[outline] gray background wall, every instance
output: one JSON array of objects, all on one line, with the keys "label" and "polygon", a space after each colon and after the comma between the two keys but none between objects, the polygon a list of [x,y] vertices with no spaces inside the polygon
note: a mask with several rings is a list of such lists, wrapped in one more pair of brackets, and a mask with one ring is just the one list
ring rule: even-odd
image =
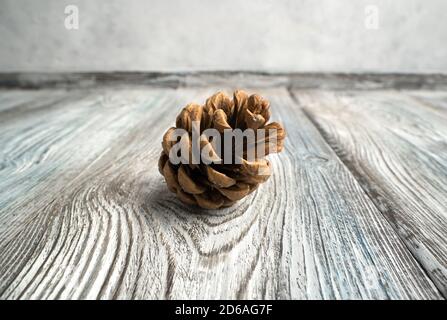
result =
[{"label": "gray background wall", "polygon": [[[117,70],[140,71],[229,70],[376,72],[447,72],[447,1],[443,0],[285,0],[281,1],[265,0],[205,0],[154,0],[150,1],[134,0],[87,0],[83,1],[43,0],[0,0],[0,71],[112,71]],[[79,30],[67,30],[64,25],[65,5],[74,4],[79,8]],[[379,29],[373,30],[365,28],[365,6],[373,4],[379,9]]]}]

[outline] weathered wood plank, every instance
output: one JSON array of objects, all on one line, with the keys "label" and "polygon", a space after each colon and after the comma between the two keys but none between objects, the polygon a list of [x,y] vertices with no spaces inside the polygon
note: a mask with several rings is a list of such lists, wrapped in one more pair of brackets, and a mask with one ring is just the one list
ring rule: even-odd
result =
[{"label": "weathered wood plank", "polygon": [[31,104],[37,100],[43,103],[45,102],[45,99],[50,99],[54,96],[60,94],[62,90],[54,90],[56,89],[44,90],[46,89],[32,91],[19,89],[17,90],[0,90],[0,112],[2,113],[8,110],[13,109],[18,109],[21,107]]},{"label": "weathered wood plank", "polygon": [[183,205],[168,191],[156,168],[162,134],[173,121],[180,107],[190,101],[203,101],[211,90],[109,90],[99,93],[92,93],[79,97],[77,92],[70,93],[71,100],[39,107],[29,106],[16,113],[9,112],[9,121],[0,124],[1,150],[0,197],[0,298],[312,298],[440,298],[439,293],[390,226],[316,130],[283,89],[264,91],[275,107],[276,116],[285,124],[289,137],[285,152],[273,158],[274,176],[255,193],[233,207],[217,211],[205,211]]},{"label": "weathered wood plank", "polygon": [[109,149],[115,139],[127,131],[154,102],[170,97],[166,90],[159,91],[147,89],[143,91],[127,90],[125,100],[111,90],[90,95],[87,91],[69,93],[67,97],[71,102],[66,101],[62,104],[50,104],[37,109],[34,105],[41,105],[40,101],[28,105],[19,112],[10,111],[2,116],[0,122],[1,167],[0,174],[0,215],[1,219],[0,230],[0,250],[2,258],[0,262],[0,291],[5,290],[17,278],[21,281],[18,273],[26,274],[39,254],[39,250],[52,243],[44,241],[46,236],[54,236],[48,228],[52,220],[60,214],[44,209],[52,204],[56,195],[60,194],[73,183],[78,181],[80,173],[87,169]]},{"label": "weathered wood plank", "polygon": [[299,102],[321,130],[323,134],[347,165],[355,174],[374,201],[403,239],[407,246],[425,269],[441,291],[447,297],[447,125],[447,113],[397,92],[365,92],[335,93],[315,91],[313,92],[297,92],[296,96]]}]

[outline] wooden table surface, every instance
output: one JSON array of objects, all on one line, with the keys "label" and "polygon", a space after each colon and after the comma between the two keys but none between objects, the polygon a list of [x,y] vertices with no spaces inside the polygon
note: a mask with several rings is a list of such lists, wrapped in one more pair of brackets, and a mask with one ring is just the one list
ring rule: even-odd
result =
[{"label": "wooden table surface", "polygon": [[269,157],[273,165],[273,176],[254,193],[231,208],[209,211],[183,205],[168,190],[157,168],[163,132],[171,125],[180,109],[189,102],[201,103],[219,88],[229,92],[235,88],[233,81],[223,85],[159,86],[154,85],[126,86],[45,87],[38,89],[9,88],[0,90],[0,299],[191,299],[265,298],[270,299],[442,299],[447,297],[447,91],[382,88],[303,88],[287,86],[280,82],[252,82],[257,88],[245,88],[250,92],[258,92],[270,100],[274,119],[283,123],[288,133],[284,152]]}]

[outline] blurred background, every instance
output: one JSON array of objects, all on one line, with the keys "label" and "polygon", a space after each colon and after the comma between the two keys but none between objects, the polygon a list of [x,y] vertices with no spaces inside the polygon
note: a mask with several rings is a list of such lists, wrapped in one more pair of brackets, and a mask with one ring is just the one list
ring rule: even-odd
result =
[{"label": "blurred background", "polygon": [[[0,72],[143,71],[186,71],[243,70],[275,72],[360,72],[395,73],[447,73],[447,0],[318,0],[249,0],[206,1],[158,0],[85,0],[81,1],[41,0],[0,0]],[[76,8],[77,22],[73,25],[73,13],[72,6]]]}]

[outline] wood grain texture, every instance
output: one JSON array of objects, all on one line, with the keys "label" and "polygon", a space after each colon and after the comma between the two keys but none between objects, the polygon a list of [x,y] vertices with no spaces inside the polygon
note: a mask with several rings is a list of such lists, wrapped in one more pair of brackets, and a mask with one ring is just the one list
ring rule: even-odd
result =
[{"label": "wood grain texture", "polygon": [[92,91],[81,90],[40,93],[34,91],[0,92],[0,102],[8,99],[10,107],[0,107],[0,199],[0,298],[5,299],[120,299],[231,298],[338,299],[342,298],[385,299],[418,299],[441,298],[439,292],[388,222],[284,89],[264,90],[259,92],[271,99],[276,119],[284,123],[289,135],[284,153],[269,158],[273,161],[273,176],[252,195],[230,208],[214,211],[208,211],[182,205],[168,190],[156,168],[162,134],[173,122],[181,106],[192,101],[203,102],[213,89],[104,89]]},{"label": "wood grain texture", "polygon": [[297,99],[322,132],[333,148],[355,174],[365,189],[403,239],[409,249],[446,297],[447,294],[447,113],[435,97],[442,97],[441,93],[399,93],[395,91],[362,93],[356,92],[296,92]]}]

